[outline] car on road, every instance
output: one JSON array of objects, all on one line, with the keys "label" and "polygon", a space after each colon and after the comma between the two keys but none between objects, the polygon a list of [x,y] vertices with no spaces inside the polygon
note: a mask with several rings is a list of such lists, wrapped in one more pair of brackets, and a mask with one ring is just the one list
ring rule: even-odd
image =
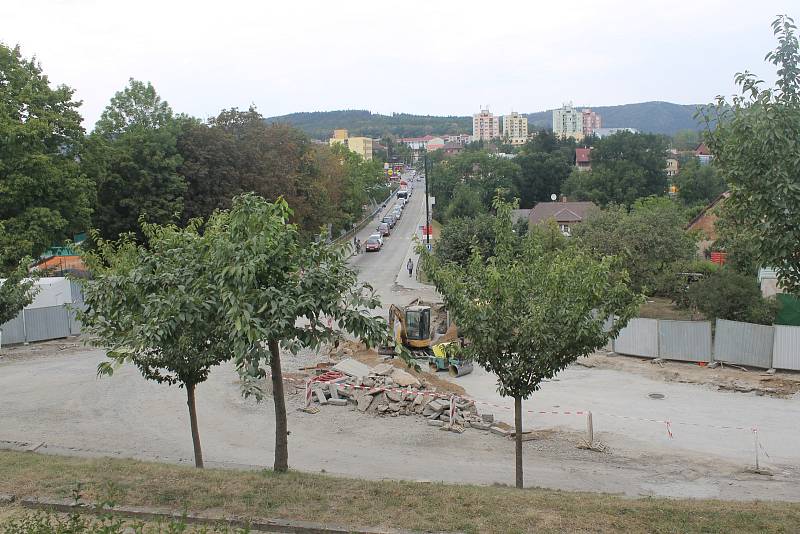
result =
[{"label": "car on road", "polygon": [[394,227],[396,223],[396,219],[393,215],[389,214],[388,214],[383,217],[382,222],[387,224],[392,228]]},{"label": "car on road", "polygon": [[397,208],[392,211],[392,215],[394,216],[396,220],[399,220],[401,217],[402,211],[398,208]]},{"label": "car on road", "polygon": [[379,240],[381,243],[381,247],[384,243],[383,238],[381,234],[379,233],[374,233],[369,236],[368,239],[374,238]]},{"label": "car on road", "polygon": [[382,239],[374,237],[375,236],[370,236],[365,243],[365,252],[379,252],[381,249],[383,244]]},{"label": "car on road", "polygon": [[390,228],[388,223],[386,223],[382,222],[378,227],[378,231],[381,235],[385,237],[390,235]]}]

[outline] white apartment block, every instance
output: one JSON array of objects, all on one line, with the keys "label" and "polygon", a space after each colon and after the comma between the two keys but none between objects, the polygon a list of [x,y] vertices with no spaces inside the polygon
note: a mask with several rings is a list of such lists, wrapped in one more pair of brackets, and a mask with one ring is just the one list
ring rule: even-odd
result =
[{"label": "white apartment block", "polygon": [[562,108],[553,110],[553,131],[556,136],[561,137],[572,137],[578,140],[583,139],[583,115],[581,111],[575,109],[571,102],[563,104]]},{"label": "white apartment block", "polygon": [[502,119],[502,137],[513,145],[519,145],[523,144],[527,141],[528,133],[528,122],[527,117],[519,115],[519,113],[512,111],[510,115],[505,115]]},{"label": "white apartment block", "polygon": [[473,114],[473,133],[472,137],[473,141],[490,140],[494,138],[500,137],[500,124],[499,117],[495,117],[488,109],[481,109],[480,114]]}]

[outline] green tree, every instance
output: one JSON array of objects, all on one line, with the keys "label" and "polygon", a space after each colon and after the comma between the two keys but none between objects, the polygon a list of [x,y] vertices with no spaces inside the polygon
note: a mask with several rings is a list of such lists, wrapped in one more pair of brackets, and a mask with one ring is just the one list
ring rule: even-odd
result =
[{"label": "green tree", "polygon": [[551,153],[537,152],[523,152],[513,160],[520,167],[520,171],[515,178],[515,188],[520,196],[520,206],[525,207],[533,207],[537,202],[549,201],[551,195],[561,193],[563,183],[573,170],[573,161],[569,160],[560,152]]},{"label": "green tree", "polygon": [[774,88],[764,88],[764,83],[748,71],[737,74],[735,79],[742,92],[730,102],[719,96],[715,105],[705,108],[702,113],[708,127],[707,140],[720,171],[731,186],[731,196],[728,201],[732,210],[738,212],[740,220],[750,228],[755,240],[757,257],[762,265],[776,267],[781,286],[796,296],[800,293],[800,171],[800,48],[793,19],[783,15],[776,18],[772,25],[777,41],[777,47],[766,56],[766,60],[777,67],[777,78]]},{"label": "green tree", "polygon": [[181,156],[182,161],[177,171],[185,180],[187,187],[183,200],[184,207],[182,217],[184,224],[194,217],[208,218],[215,209],[230,209],[232,198],[243,192],[238,159],[236,138],[221,128],[213,127],[194,120],[187,120],[182,123],[180,134],[177,140],[177,149]]},{"label": "green tree", "polygon": [[37,277],[36,273],[28,273],[27,265],[29,264],[29,259],[23,259],[14,270],[10,271],[3,282],[0,282],[0,326],[16,317],[23,308],[32,302],[37,292],[35,285]]},{"label": "green tree", "polygon": [[610,206],[603,210],[593,211],[580,225],[576,225],[573,234],[582,247],[599,257],[610,255],[618,256],[629,273],[632,285],[637,291],[652,292],[661,286],[660,280],[669,273],[676,261],[694,259],[696,252],[695,238],[684,230],[686,220],[680,207],[670,199],[662,197],[652,197],[637,201],[629,212],[622,206]]},{"label": "green tree", "polygon": [[603,205],[613,203],[630,206],[639,198],[655,195],[662,195],[666,192],[667,182],[665,171],[666,163],[666,143],[663,137],[650,134],[635,134],[627,131],[604,137],[596,143],[592,152],[592,170],[588,172],[573,172],[564,184],[564,192],[570,197],[580,200],[590,200]]},{"label": "green tree", "polygon": [[778,305],[776,299],[766,299],[762,297],[759,285],[755,277],[739,273],[729,268],[725,268],[705,276],[701,280],[690,285],[687,294],[689,304],[698,310],[710,320],[723,319],[771,325],[775,321]]},{"label": "green tree", "polygon": [[701,165],[695,158],[688,161],[674,178],[674,182],[678,189],[678,197],[684,205],[689,206],[706,205],[728,189],[724,178],[716,169],[715,165]]},{"label": "green tree", "polygon": [[186,392],[196,467],[203,467],[203,462],[195,402],[196,385],[205,381],[213,367],[233,357],[233,347],[223,313],[225,304],[210,268],[214,263],[210,237],[203,232],[198,219],[184,229],[143,223],[142,230],[148,245],[138,245],[130,234],[117,241],[106,241],[96,235],[96,249],[84,256],[93,278],[82,280],[86,310],[77,313],[84,329],[106,348],[108,360],[98,365],[98,375],[112,375],[115,367],[125,362],[133,363],[146,379],[185,388]]},{"label": "green tree", "polygon": [[[516,441],[516,487],[523,488],[522,444],[522,402],[539,389],[543,380],[551,378],[577,359],[601,347],[624,326],[637,310],[640,300],[628,287],[627,275],[611,256],[595,261],[590,255],[575,248],[548,253],[532,233],[519,248],[515,242],[519,240],[512,231],[511,206],[497,199],[494,204],[498,214],[495,229],[497,241],[494,255],[487,262],[476,250],[466,267],[452,263],[443,263],[423,251],[423,267],[434,282],[459,330],[471,342],[457,350],[464,357],[472,359],[497,376],[498,390],[501,395],[514,397]],[[618,317],[610,332],[603,328],[608,316]]]},{"label": "green tree", "polygon": [[281,348],[294,353],[302,348],[315,348],[338,337],[340,329],[371,345],[387,341],[388,333],[385,319],[372,317],[369,311],[379,307],[379,301],[370,287],[360,284],[356,273],[346,263],[347,254],[343,248],[327,244],[322,240],[316,243],[302,243],[298,226],[289,223],[291,211],[283,199],[270,203],[252,193],[235,198],[231,211],[213,216],[206,229],[213,248],[213,263],[204,267],[214,274],[223,319],[220,323],[227,333],[226,342],[234,353],[237,366],[245,379],[245,391],[260,395],[258,387],[251,387],[253,380],[265,377],[267,372],[261,365],[266,364],[270,371],[276,420],[275,471],[282,472],[288,469],[288,435],[281,363]]},{"label": "green tree", "polygon": [[453,262],[463,266],[467,265],[472,255],[473,250],[479,250],[484,259],[490,257],[494,250],[495,243],[494,226],[494,216],[487,214],[481,214],[471,218],[456,218],[448,219],[447,223],[443,226],[440,238],[435,243],[434,253],[438,260],[444,263]]},{"label": "green tree", "polygon": [[151,84],[147,84],[131,79],[127,87],[116,94],[103,112],[87,144],[87,153],[82,163],[85,172],[95,180],[98,192],[98,202],[93,222],[104,238],[115,239],[123,233],[140,231],[139,219],[142,215],[150,222],[165,224],[176,221],[182,210],[186,184],[177,171],[182,161],[177,149],[177,139],[180,132],[180,125],[166,102],[161,101]]},{"label": "green tree", "polygon": [[453,197],[448,206],[444,219],[448,221],[455,218],[472,218],[485,211],[485,207],[482,203],[480,193],[471,187],[460,183],[455,189]]},{"label": "green tree", "polygon": [[93,183],[80,171],[77,160],[81,157],[84,133],[78,108],[81,103],[73,99],[74,90],[64,85],[51,88],[47,77],[36,62],[22,57],[19,47],[11,49],[0,43],[0,151],[0,233],[0,255],[3,259],[0,270],[13,270],[21,258],[28,256],[38,257],[47,248],[83,231],[88,227],[94,201]]},{"label": "green tree", "polygon": [[698,131],[685,129],[687,130],[681,130],[675,133],[672,137],[672,147],[679,151],[685,151],[694,150],[700,142],[700,136]]}]

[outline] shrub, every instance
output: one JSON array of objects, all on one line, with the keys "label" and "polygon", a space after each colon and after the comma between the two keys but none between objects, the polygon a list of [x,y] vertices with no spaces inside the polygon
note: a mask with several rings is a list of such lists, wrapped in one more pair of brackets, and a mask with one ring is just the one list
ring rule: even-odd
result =
[{"label": "shrub", "polygon": [[710,274],[690,286],[687,293],[689,303],[709,319],[714,320],[718,318],[762,324],[773,324],[778,308],[776,299],[766,299],[762,297],[758,284],[755,277],[744,275],[726,267],[715,273]]}]

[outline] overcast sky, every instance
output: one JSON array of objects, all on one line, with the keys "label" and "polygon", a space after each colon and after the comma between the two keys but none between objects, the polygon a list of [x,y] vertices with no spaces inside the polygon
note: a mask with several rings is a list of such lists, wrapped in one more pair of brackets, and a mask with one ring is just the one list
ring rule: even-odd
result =
[{"label": "overcast sky", "polygon": [[774,74],[762,57],[775,45],[769,24],[778,12],[800,17],[797,1],[682,0],[526,1],[409,0],[402,2],[379,0],[316,1],[170,0],[0,0],[0,39],[8,45],[21,44],[24,56],[37,56],[51,81],[75,87],[87,128],[91,128],[112,95],[132,77],[151,82],[176,111],[206,118],[224,108],[256,106],[264,116],[314,110],[365,109],[380,113],[471,114],[487,104],[496,113],[539,111],[559,106],[563,101],[599,106],[658,100],[689,104],[709,102],[715,95],[734,92],[733,74],[746,68],[772,81]]}]

